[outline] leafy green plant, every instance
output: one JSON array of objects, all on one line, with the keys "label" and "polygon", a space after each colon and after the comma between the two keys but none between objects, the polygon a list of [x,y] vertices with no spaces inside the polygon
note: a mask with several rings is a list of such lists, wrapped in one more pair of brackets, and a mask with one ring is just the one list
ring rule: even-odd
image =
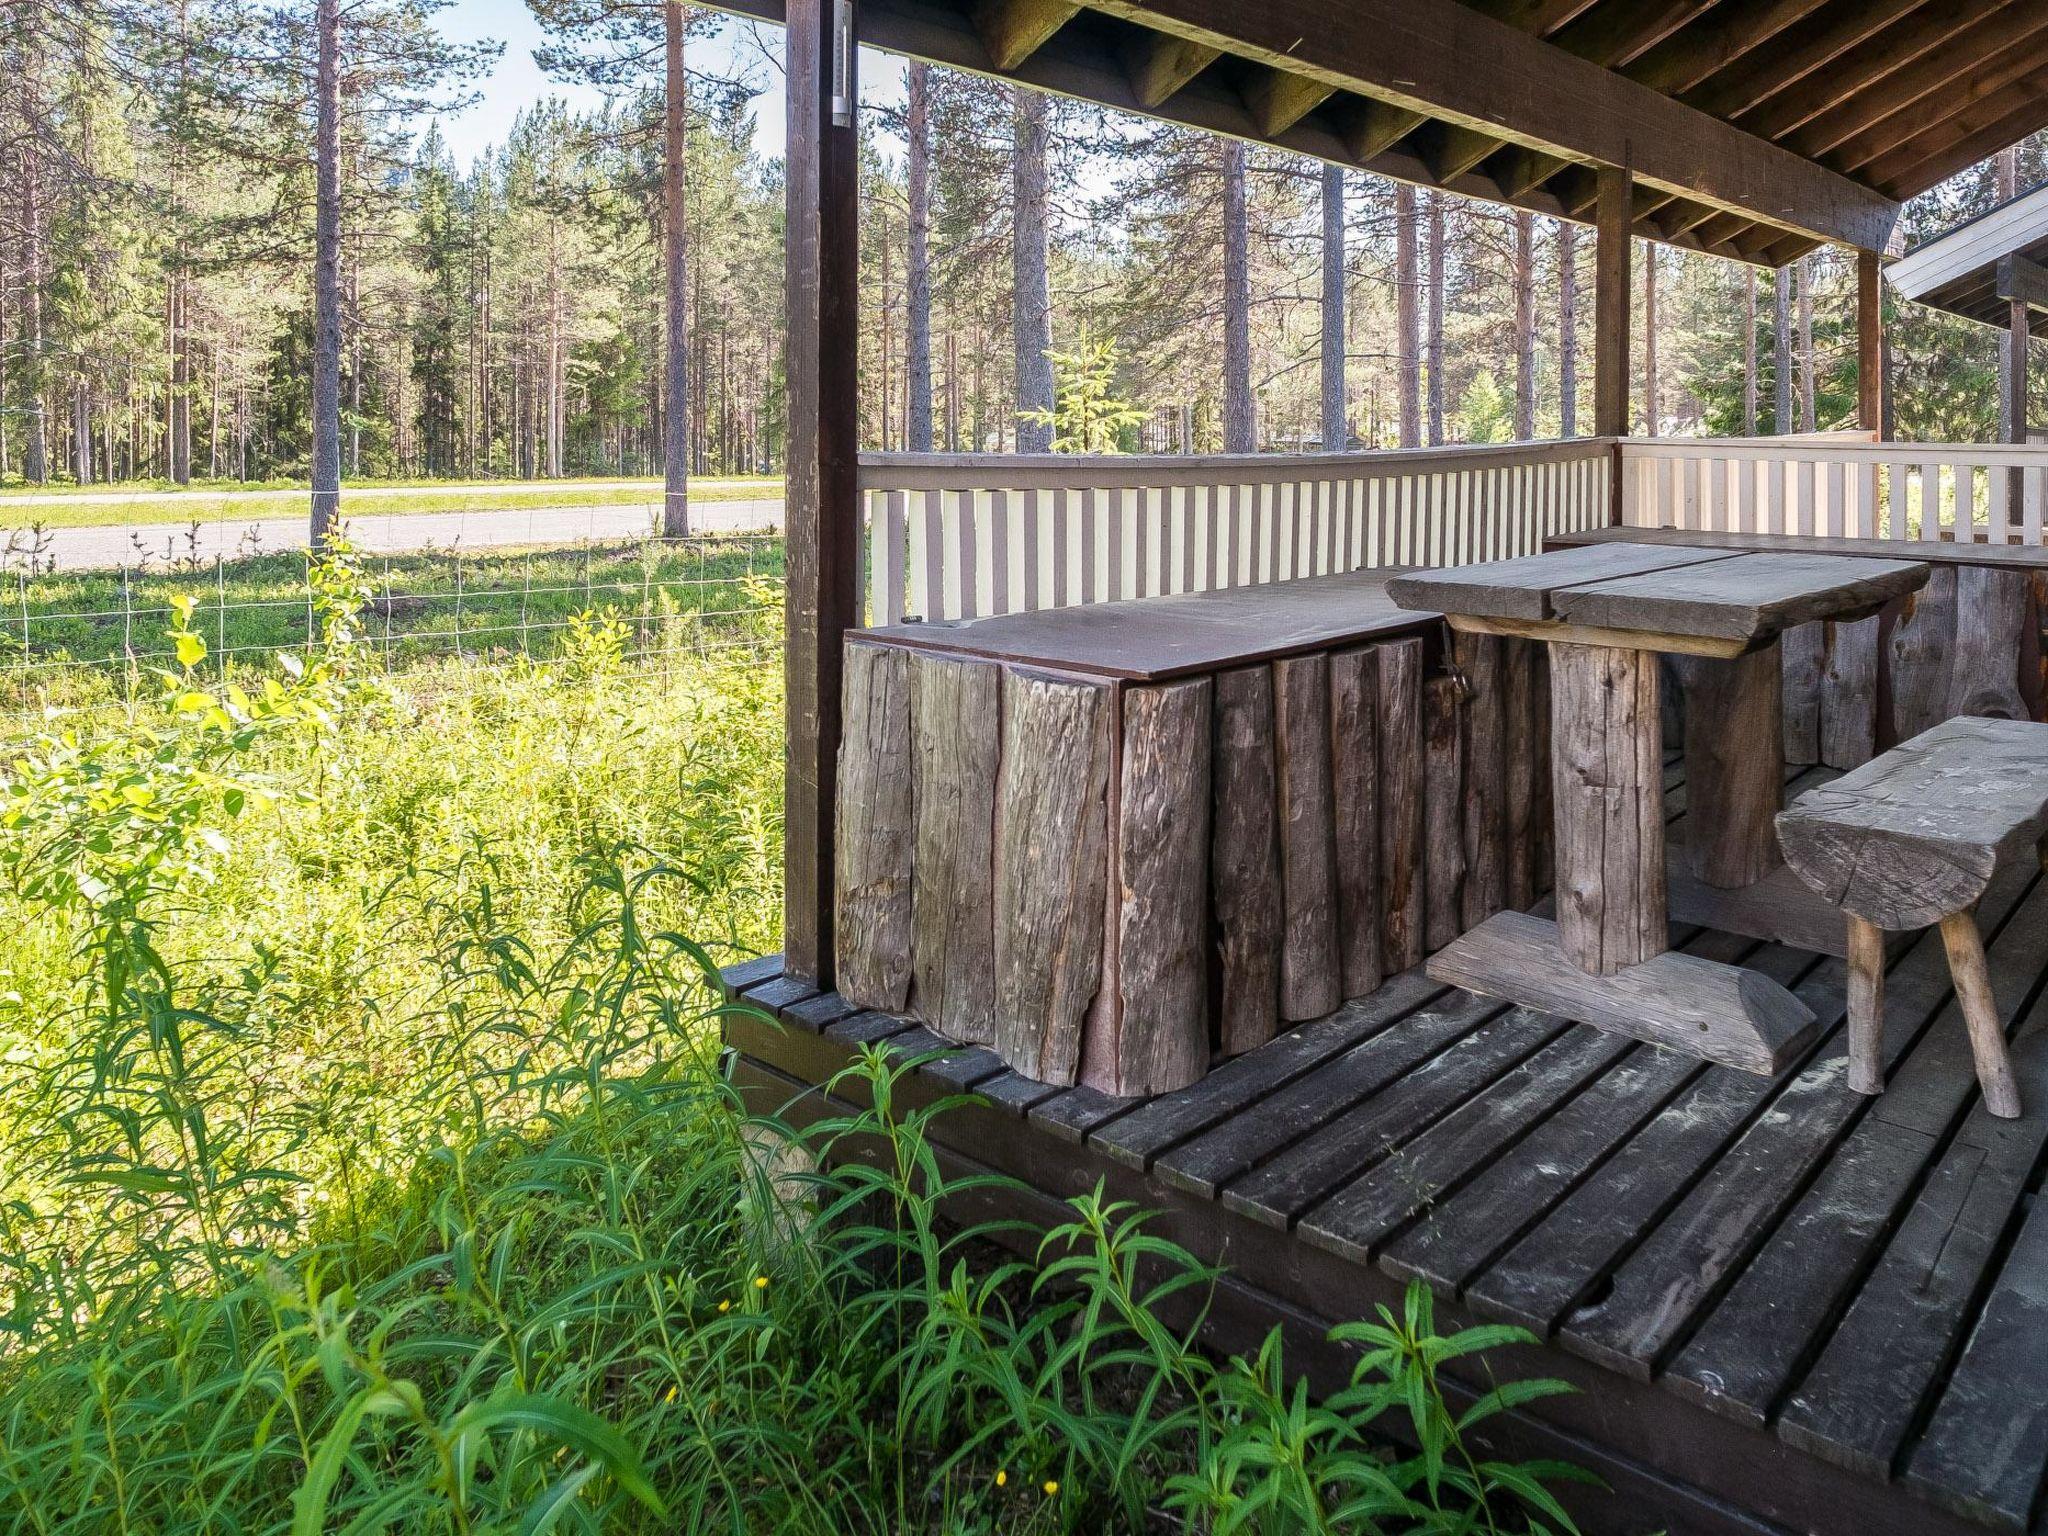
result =
[{"label": "leafy green plant", "polygon": [[1049,409],[1020,411],[1019,420],[1049,425],[1053,430],[1052,450],[1059,453],[1107,454],[1121,451],[1123,435],[1144,423],[1146,411],[1117,394],[1116,379],[1119,364],[1114,339],[1096,335],[1084,327],[1073,350],[1047,352],[1054,374],[1054,405]]}]

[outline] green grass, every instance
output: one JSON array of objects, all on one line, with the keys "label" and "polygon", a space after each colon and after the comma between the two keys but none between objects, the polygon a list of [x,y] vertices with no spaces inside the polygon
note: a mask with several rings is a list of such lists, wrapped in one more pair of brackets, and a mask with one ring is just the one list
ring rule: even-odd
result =
[{"label": "green grass", "polygon": [[1529,1531],[1568,1529],[1548,1489],[1567,1470],[1480,1461],[1466,1433],[1488,1414],[1558,1388],[1511,1383],[1459,1418],[1443,1402],[1440,1365],[1527,1341],[1511,1328],[1439,1337],[1419,1287],[1405,1312],[1338,1330],[1358,1364],[1350,1388],[1313,1403],[1273,1338],[1250,1360],[1216,1362],[1191,1343],[1213,1276],[1131,1210],[1084,1198],[1043,1246],[941,1219],[944,1198],[981,1199],[940,1174],[925,1130],[950,1105],[904,1106],[899,1064],[868,1055],[835,1088],[868,1109],[805,1133],[745,1114],[720,1073],[712,963],[771,945],[780,905],[782,702],[773,610],[734,618],[756,649],[627,651],[628,629],[584,615],[546,660],[493,667],[395,660],[349,628],[361,577],[318,567],[320,644],[297,666],[215,672],[196,613],[181,602],[170,691],[92,703],[9,745],[0,777],[0,1532],[624,1532]]},{"label": "green grass", "polygon": [[[0,491],[0,529],[176,525],[229,518],[291,517],[303,510],[295,496],[276,492],[303,492],[304,486],[249,483],[207,483],[184,487],[125,483],[114,486],[15,486]],[[432,482],[352,482],[343,489],[344,508],[364,515],[477,512],[535,507],[580,507],[657,506],[660,500],[659,482],[642,480],[614,484],[515,482],[462,492],[439,488]],[[692,481],[691,499],[708,503],[778,497],[783,486],[780,477],[724,477]],[[348,491],[370,489],[399,491],[351,499]],[[87,501],[82,498],[132,492],[115,501]]]}]

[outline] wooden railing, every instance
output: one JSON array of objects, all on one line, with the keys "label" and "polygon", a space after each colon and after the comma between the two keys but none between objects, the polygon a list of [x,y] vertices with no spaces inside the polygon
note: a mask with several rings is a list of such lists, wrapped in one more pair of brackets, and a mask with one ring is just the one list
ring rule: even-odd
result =
[{"label": "wooden railing", "polygon": [[859,478],[868,522],[866,586],[870,621],[955,618],[1262,583],[1376,566],[1455,564],[1535,552],[1549,535],[1601,526],[1610,520],[1611,444],[1604,439],[1334,455],[1236,456],[862,455]]},{"label": "wooden railing", "polygon": [[1939,540],[1967,543],[2041,545],[2048,494],[2048,445],[1967,445],[1876,442],[1863,435],[1770,438],[1623,440],[1620,450],[1622,521],[1628,525],[1779,534]]}]

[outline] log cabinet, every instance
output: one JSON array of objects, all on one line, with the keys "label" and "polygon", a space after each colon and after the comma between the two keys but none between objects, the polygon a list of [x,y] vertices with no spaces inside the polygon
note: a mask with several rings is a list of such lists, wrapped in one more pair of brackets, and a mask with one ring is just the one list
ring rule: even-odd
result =
[{"label": "log cabinet", "polygon": [[1028,1078],[1122,1095],[1171,1091],[1199,1080],[1215,1058],[1250,1051],[1293,1023],[1325,1016],[1506,906],[1526,906],[1549,884],[1546,671],[1538,646],[1491,635],[1445,636],[1434,616],[1397,609],[1381,570],[1200,594],[862,631],[847,640],[838,787],[837,959],[840,992],[851,1004],[916,1018],[948,1041],[987,1048]]}]

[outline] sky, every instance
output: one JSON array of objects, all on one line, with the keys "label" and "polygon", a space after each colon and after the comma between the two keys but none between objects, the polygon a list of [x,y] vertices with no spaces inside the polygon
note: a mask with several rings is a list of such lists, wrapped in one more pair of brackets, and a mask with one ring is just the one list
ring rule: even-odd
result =
[{"label": "sky", "polygon": [[[444,33],[455,41],[494,39],[506,45],[492,74],[479,85],[480,99],[460,111],[438,114],[441,130],[457,163],[466,164],[489,146],[503,144],[520,109],[552,93],[582,110],[599,105],[602,95],[588,85],[551,80],[533,60],[532,50],[546,40],[524,0],[455,0],[437,17]],[[772,45],[778,29],[727,20],[713,39],[693,43],[693,57],[722,75],[738,65],[763,88],[754,102],[757,150],[766,157],[779,158],[783,150],[784,106],[778,60],[766,57],[755,35]],[[863,50],[861,60],[863,98],[871,102],[892,93],[900,95],[901,61]]]}]

